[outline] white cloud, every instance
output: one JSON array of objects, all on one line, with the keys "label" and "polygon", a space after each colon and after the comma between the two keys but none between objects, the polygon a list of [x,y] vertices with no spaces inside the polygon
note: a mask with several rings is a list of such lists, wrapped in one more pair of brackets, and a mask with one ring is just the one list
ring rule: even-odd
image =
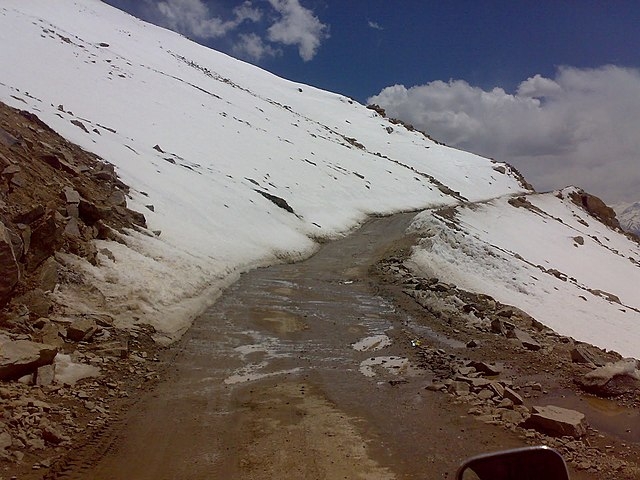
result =
[{"label": "white cloud", "polygon": [[170,29],[204,40],[224,36],[236,28],[245,21],[258,22],[262,16],[261,10],[253,7],[249,0],[234,8],[232,18],[226,20],[212,15],[206,4],[201,0],[165,0],[157,3],[157,21]]},{"label": "white cloud", "polygon": [[254,33],[250,33],[248,34],[239,34],[239,40],[233,45],[233,51],[237,56],[247,58],[255,61],[259,61],[267,57],[274,57],[279,55],[283,52],[267,44],[266,44],[260,36]]},{"label": "white cloud", "polygon": [[640,70],[611,66],[594,69],[560,68],[553,79],[536,75],[522,82],[514,95],[499,88],[486,91],[460,80],[446,82],[438,81],[409,88],[399,85],[386,88],[367,101],[383,106],[390,116],[400,118],[450,145],[515,164],[540,191],[574,184],[602,197],[606,202],[633,201],[640,197],[640,86]]},{"label": "white cloud", "polygon": [[300,5],[299,0],[269,0],[270,4],[282,17],[268,28],[268,38],[273,42],[281,43],[285,45],[297,45],[300,56],[305,61],[311,60],[315,55],[322,41],[329,37],[328,26],[324,24],[314,15],[312,11]]},{"label": "white cloud", "polygon": [[380,30],[384,30],[384,28],[376,22],[368,20],[368,26],[373,29]]}]

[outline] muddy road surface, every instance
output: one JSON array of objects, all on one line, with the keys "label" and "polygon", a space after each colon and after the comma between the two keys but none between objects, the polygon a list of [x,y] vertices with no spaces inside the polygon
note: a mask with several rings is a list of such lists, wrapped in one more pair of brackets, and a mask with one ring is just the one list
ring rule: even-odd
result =
[{"label": "muddy road surface", "polygon": [[[128,412],[117,433],[97,458],[89,458],[74,474],[79,478],[106,479],[409,479],[452,478],[461,459],[480,452],[525,445],[517,435],[497,426],[484,424],[466,415],[467,406],[453,404],[448,396],[425,389],[434,375],[414,361],[410,339],[417,335],[430,337],[428,326],[375,293],[369,280],[368,268],[385,254],[407,242],[403,234],[413,215],[407,214],[369,220],[360,230],[343,239],[325,244],[315,256],[303,262],[259,269],[242,276],[193,326],[178,345],[166,352],[167,371],[163,381]],[[433,333],[429,341],[448,349],[464,349],[464,345]]]}]

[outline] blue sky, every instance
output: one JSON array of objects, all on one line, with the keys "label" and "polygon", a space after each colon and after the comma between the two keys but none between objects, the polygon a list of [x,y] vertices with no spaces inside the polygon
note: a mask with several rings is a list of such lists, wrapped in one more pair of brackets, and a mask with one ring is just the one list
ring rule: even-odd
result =
[{"label": "blue sky", "polygon": [[289,0],[106,0],[110,4],[151,22],[177,31],[194,40],[257,65],[283,77],[347,95],[363,103],[375,100],[392,115],[410,122],[448,144],[517,165],[539,190],[547,190],[575,183],[611,203],[640,201],[640,1],[569,1]]}]

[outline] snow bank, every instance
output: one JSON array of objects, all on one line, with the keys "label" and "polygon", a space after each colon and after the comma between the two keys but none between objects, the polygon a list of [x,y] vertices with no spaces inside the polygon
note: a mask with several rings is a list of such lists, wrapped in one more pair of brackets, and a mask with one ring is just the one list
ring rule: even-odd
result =
[{"label": "snow bank", "polygon": [[412,227],[422,238],[420,245],[413,253],[412,260],[419,272],[437,276],[472,291],[491,295],[503,303],[515,305],[558,332],[631,357],[640,358],[640,246],[602,224],[568,199],[571,188],[561,192],[526,196],[526,203],[502,198],[482,204],[461,206],[448,212],[425,211],[417,217]]},{"label": "snow bank", "polygon": [[4,0],[0,6],[0,42],[7,47],[0,49],[0,101],[33,112],[60,134],[115,165],[117,173],[132,188],[128,206],[145,213],[150,230],[161,232],[159,237],[132,234],[126,238],[126,245],[100,244],[111,251],[115,262],[102,255],[100,268],[74,262],[97,289],[90,297],[64,288],[60,297],[70,309],[106,309],[116,314],[120,324],[150,323],[168,339],[177,338],[197,313],[242,272],[260,265],[298,259],[311,254],[316,247],[312,239],[340,236],[356,226],[370,214],[384,214],[458,202],[462,199],[481,200],[524,190],[508,166],[436,144],[418,132],[410,132],[345,97],[281,79],[265,71],[196,44],[175,33],[145,23],[96,0]]}]

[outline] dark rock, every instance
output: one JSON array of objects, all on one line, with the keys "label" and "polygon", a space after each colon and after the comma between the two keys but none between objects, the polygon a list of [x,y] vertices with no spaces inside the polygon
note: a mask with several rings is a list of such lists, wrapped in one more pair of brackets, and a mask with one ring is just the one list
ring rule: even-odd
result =
[{"label": "dark rock", "polygon": [[51,300],[50,300],[42,289],[36,288],[12,300],[12,304],[23,304],[28,308],[30,312],[40,317],[44,317],[48,315],[53,305]]},{"label": "dark rock", "polygon": [[81,341],[86,341],[90,340],[93,335],[97,332],[97,327],[96,323],[93,319],[85,318],[79,318],[67,327],[67,339],[78,342]]},{"label": "dark rock", "polygon": [[532,407],[531,416],[524,423],[524,428],[532,428],[543,433],[554,436],[569,436],[578,438],[586,434],[586,430],[585,415],[578,411],[566,409],[559,407],[550,405],[548,406],[536,406]]},{"label": "dark rock", "polygon": [[42,386],[49,386],[54,382],[55,378],[55,363],[50,365],[46,365],[38,368],[35,375],[35,385]]},{"label": "dark rock", "polygon": [[12,176],[21,172],[22,170],[20,166],[16,165],[10,165],[5,168],[1,171],[2,176]]},{"label": "dark rock", "polygon": [[50,425],[46,425],[42,430],[42,437],[45,442],[56,445],[70,440],[70,438],[66,436],[56,428]]},{"label": "dark rock", "polygon": [[93,225],[100,220],[104,220],[107,219],[110,213],[111,209],[107,207],[101,207],[85,199],[81,199],[79,205],[79,214],[81,219],[88,225]]},{"label": "dark rock", "polygon": [[59,269],[59,265],[53,256],[43,262],[40,268],[39,277],[39,285],[42,290],[51,292],[54,291],[59,279],[58,274]]},{"label": "dark rock", "polygon": [[116,177],[114,172],[104,171],[106,170],[99,170],[101,171],[94,172],[91,176],[95,179],[104,181],[111,182],[115,181]]},{"label": "dark rock", "polygon": [[523,405],[524,402],[521,396],[512,389],[508,387],[504,387],[502,395],[503,398],[511,400],[515,405]]},{"label": "dark rock", "polygon": [[63,189],[63,193],[66,203],[79,204],[81,199],[80,194],[74,189],[70,187],[66,187]]},{"label": "dark rock", "polygon": [[458,396],[462,396],[470,394],[470,386],[468,383],[461,381],[453,381],[448,387],[448,391],[453,394]]},{"label": "dark rock", "polygon": [[503,307],[496,312],[496,313],[499,317],[503,317],[510,318],[514,315],[514,309],[510,307]]},{"label": "dark rock", "polygon": [[10,147],[19,143],[19,140],[15,137],[6,131],[4,129],[0,128],[0,143],[7,147]]},{"label": "dark rock", "polygon": [[13,240],[14,246],[14,251],[16,254],[16,258],[20,260],[25,255],[29,252],[31,241],[32,231],[30,225],[18,224],[17,226],[20,231],[19,242]]},{"label": "dark rock", "polygon": [[21,278],[20,269],[11,240],[8,229],[0,221],[0,271],[3,273],[0,276],[0,305],[4,305],[10,297],[13,290]]},{"label": "dark rock", "polygon": [[552,275],[561,280],[566,282],[568,277],[567,276],[567,275],[554,268],[550,268],[552,269],[547,269],[546,272]]},{"label": "dark rock", "polygon": [[70,122],[74,125],[81,129],[86,133],[90,133],[89,131],[83,123],[79,120],[71,120]]},{"label": "dark rock", "polygon": [[510,331],[514,330],[515,326],[514,324],[498,318],[494,318],[491,322],[491,332],[500,334],[508,336]]},{"label": "dark rock", "polygon": [[23,376],[34,373],[41,366],[48,365],[52,363],[57,353],[57,347],[33,342],[25,340],[18,340],[16,341],[6,341],[0,344],[0,380],[15,380]]},{"label": "dark rock", "polygon": [[118,190],[114,190],[110,197],[109,196],[108,203],[111,205],[126,206],[126,197],[124,193],[122,191]]},{"label": "dark rock", "polygon": [[593,367],[597,367],[604,366],[606,362],[600,357],[589,349],[586,345],[577,345],[570,351],[572,362],[577,363],[582,363],[592,365]]},{"label": "dark rock", "polygon": [[614,229],[619,229],[620,226],[615,214],[614,210],[607,206],[600,198],[582,191],[571,193],[570,196],[571,200],[577,205],[582,207],[591,215],[596,218],[604,224]]},{"label": "dark rock", "polygon": [[32,231],[29,252],[27,256],[27,267],[29,271],[33,271],[45,260],[54,254],[57,246],[61,240],[61,230],[56,223],[53,213],[49,213],[32,226]]},{"label": "dark rock", "polygon": [[610,363],[589,372],[577,380],[582,389],[588,392],[605,397],[617,396],[635,390],[640,387],[640,373],[637,369],[637,362],[633,359],[625,359],[614,363]]},{"label": "dark rock", "polygon": [[71,163],[66,160],[64,160],[55,155],[50,154],[40,155],[39,159],[46,163],[56,170],[60,170],[70,174],[73,176],[77,176],[81,173],[78,168]]},{"label": "dark rock", "polygon": [[71,217],[67,223],[64,230],[64,234],[67,236],[74,237],[80,237],[81,235],[78,219],[74,217]]},{"label": "dark rock", "polygon": [[507,338],[512,338],[516,339],[520,341],[524,347],[530,350],[536,351],[541,349],[541,345],[535,340],[527,333],[516,328],[507,332]]},{"label": "dark rock", "polygon": [[25,210],[18,214],[13,217],[13,222],[17,224],[24,224],[29,225],[33,223],[45,215],[46,211],[45,207],[41,204],[37,204]]},{"label": "dark rock", "polygon": [[492,365],[488,363],[484,362],[472,361],[468,361],[466,366],[474,367],[477,371],[482,373],[486,375],[492,376],[499,375],[503,370],[501,366],[497,365]]},{"label": "dark rock", "polygon": [[43,326],[36,336],[39,339],[44,343],[50,345],[58,347],[62,347],[64,345],[64,341],[60,335],[60,329],[56,324],[49,322]]},{"label": "dark rock", "polygon": [[269,200],[279,207],[290,213],[295,214],[295,212],[292,207],[288,204],[286,200],[282,198],[262,190],[254,189],[254,190],[265,198]]}]

